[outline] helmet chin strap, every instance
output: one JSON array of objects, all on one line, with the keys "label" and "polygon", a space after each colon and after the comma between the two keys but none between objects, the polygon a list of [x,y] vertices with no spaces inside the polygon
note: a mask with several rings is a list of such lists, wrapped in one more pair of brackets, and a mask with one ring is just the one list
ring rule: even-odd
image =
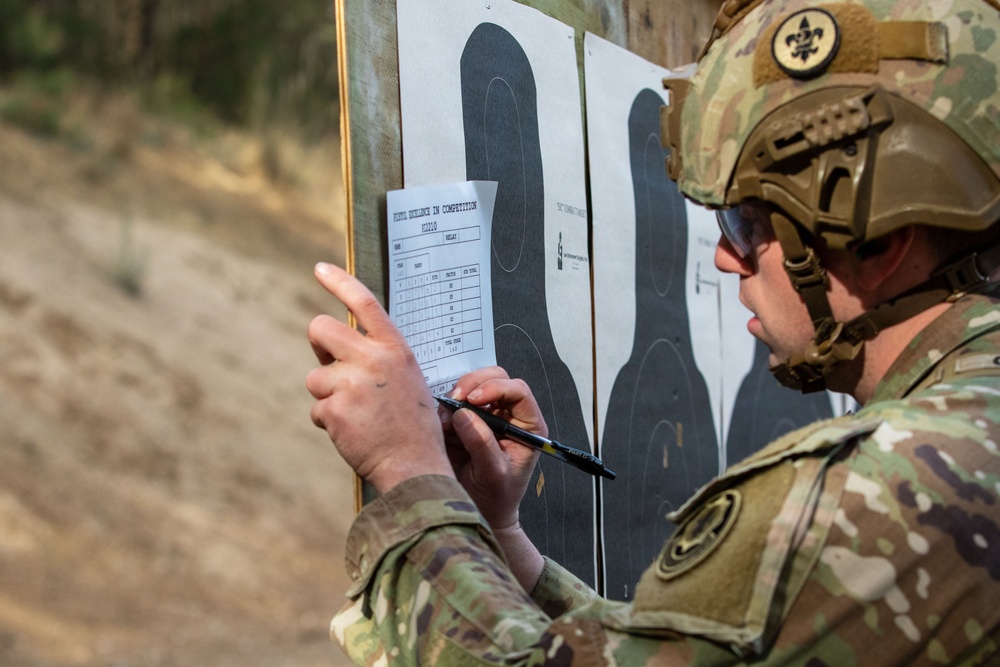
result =
[{"label": "helmet chin strap", "polygon": [[772,224],[784,255],[784,267],[794,287],[805,303],[814,327],[814,336],[803,352],[770,369],[775,378],[784,386],[808,393],[823,390],[826,386],[826,377],[831,368],[842,361],[854,359],[860,351],[864,339],[857,339],[842,323],[835,321],[826,292],[829,286],[829,279],[826,271],[821,265],[814,249],[804,244],[795,224],[780,212],[775,210],[771,216]]},{"label": "helmet chin strap", "polygon": [[865,341],[873,338],[884,329],[904,321],[939,303],[956,300],[966,293],[977,290],[989,282],[989,277],[1000,265],[1000,239],[982,250],[971,252],[935,271],[927,280],[845,323],[835,321],[826,293],[829,283],[825,269],[821,266],[814,250],[803,243],[794,223],[776,210],[771,216],[774,229],[785,256],[785,268],[795,289],[801,294],[813,322],[814,336],[803,352],[770,369],[775,378],[784,386],[808,393],[824,390],[829,373],[839,363],[856,359]]},{"label": "helmet chin strap", "polygon": [[788,360],[769,369],[781,385],[806,393],[810,393],[826,389],[826,377],[833,367],[840,362],[852,360],[857,356],[863,346],[864,340],[852,341],[847,338],[845,323],[833,321],[832,317],[817,327],[813,338],[801,354],[794,355]]}]

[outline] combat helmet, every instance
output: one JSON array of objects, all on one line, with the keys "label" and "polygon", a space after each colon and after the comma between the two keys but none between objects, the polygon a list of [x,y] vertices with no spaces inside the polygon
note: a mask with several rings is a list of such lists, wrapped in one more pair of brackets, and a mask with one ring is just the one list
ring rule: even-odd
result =
[{"label": "combat helmet", "polygon": [[985,231],[1000,219],[1000,0],[858,0],[726,0],[697,63],[686,75],[665,79],[671,100],[661,115],[663,145],[670,149],[666,170],[687,197],[719,211],[720,225],[738,222],[741,201],[765,201],[784,254],[786,271],[808,308],[816,332],[807,350],[771,370],[781,383],[807,392],[824,388],[826,375],[835,364],[856,357],[864,342],[883,329],[947,299],[981,286],[1000,263],[1000,246],[993,244],[945,261],[930,280],[849,322],[835,322],[826,296],[828,281],[815,249],[856,249],[901,227],[917,224],[968,232]]}]

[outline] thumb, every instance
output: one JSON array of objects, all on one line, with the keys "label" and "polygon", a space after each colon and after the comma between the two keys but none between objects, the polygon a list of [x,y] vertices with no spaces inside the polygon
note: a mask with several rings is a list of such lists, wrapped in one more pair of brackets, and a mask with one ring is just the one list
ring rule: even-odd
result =
[{"label": "thumb", "polygon": [[473,466],[475,478],[481,483],[489,483],[489,480],[504,476],[506,471],[506,458],[492,431],[485,422],[468,409],[460,409],[452,416],[452,425],[456,434],[469,454],[470,459]]}]

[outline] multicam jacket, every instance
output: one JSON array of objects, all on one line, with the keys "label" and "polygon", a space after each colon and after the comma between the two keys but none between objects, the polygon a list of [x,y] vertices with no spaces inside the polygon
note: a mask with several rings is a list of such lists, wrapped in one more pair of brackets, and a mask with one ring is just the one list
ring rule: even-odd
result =
[{"label": "multicam jacket", "polygon": [[330,633],[358,664],[499,665],[722,665],[754,663],[809,666],[1000,664],[1000,291],[995,284],[987,293],[964,297],[920,334],[894,364],[866,407],[853,415],[815,424],[778,440],[707,485],[673,517],[680,526],[642,578],[631,604],[603,600],[555,563],[547,561],[540,582],[529,597],[514,580],[486,523],[459,484],[447,477],[421,477],[407,481],[365,507],[349,534],[346,550],[352,601],[334,618]]}]

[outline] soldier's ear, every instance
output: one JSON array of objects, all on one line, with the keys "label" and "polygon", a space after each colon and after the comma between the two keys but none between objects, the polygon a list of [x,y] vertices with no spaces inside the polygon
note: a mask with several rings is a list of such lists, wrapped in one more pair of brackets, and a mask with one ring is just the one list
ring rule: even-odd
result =
[{"label": "soldier's ear", "polygon": [[926,260],[930,267],[929,258],[916,257],[914,241],[916,233],[915,227],[907,226],[861,245],[855,249],[856,274],[858,286],[869,292],[878,292],[889,283],[894,283],[906,277],[899,274],[917,268]]}]

